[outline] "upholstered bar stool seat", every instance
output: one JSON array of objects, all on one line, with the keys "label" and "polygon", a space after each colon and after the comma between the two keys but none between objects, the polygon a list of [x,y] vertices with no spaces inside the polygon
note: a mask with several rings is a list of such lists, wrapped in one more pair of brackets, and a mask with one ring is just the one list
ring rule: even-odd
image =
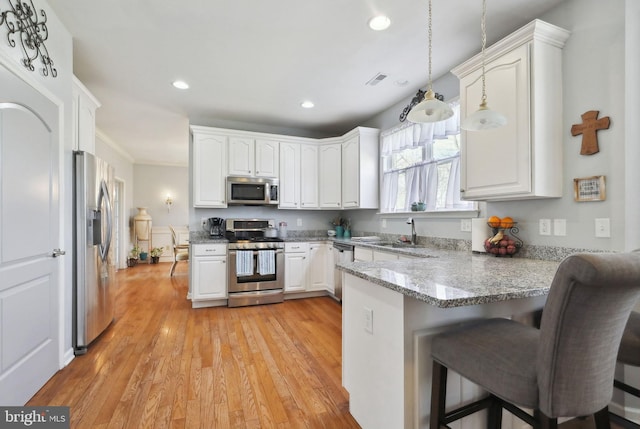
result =
[{"label": "upholstered bar stool seat", "polygon": [[[640,293],[640,253],[619,254],[578,254],[570,256],[561,262],[555,275],[543,313],[540,330],[506,319],[490,319],[436,335],[432,341],[433,370],[430,427],[436,429],[484,408],[489,409],[487,426],[500,429],[502,409],[506,409],[535,428],[557,428],[557,417],[584,416],[594,414],[597,428],[609,428],[608,405],[612,398],[614,373],[618,349],[627,320]],[[489,396],[479,401],[445,413],[446,381],[448,368],[489,391]],[[523,408],[535,410],[533,416],[525,412]]]}]

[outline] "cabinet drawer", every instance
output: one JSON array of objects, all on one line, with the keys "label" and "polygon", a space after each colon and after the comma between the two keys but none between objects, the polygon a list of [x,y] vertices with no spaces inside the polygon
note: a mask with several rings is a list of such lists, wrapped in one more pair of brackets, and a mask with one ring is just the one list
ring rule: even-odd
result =
[{"label": "cabinet drawer", "polygon": [[193,256],[221,256],[226,255],[227,251],[227,244],[198,244],[192,246]]},{"label": "cabinet drawer", "polygon": [[309,243],[291,242],[293,243],[285,243],[285,253],[303,252],[307,252],[309,249]]}]

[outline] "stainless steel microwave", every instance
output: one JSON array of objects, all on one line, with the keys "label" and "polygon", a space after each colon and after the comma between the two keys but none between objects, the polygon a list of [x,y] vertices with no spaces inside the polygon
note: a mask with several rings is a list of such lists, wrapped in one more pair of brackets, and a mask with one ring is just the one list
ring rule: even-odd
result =
[{"label": "stainless steel microwave", "polygon": [[227,176],[227,200],[229,205],[277,205],[279,202],[279,180],[276,178],[262,178],[234,176]]}]

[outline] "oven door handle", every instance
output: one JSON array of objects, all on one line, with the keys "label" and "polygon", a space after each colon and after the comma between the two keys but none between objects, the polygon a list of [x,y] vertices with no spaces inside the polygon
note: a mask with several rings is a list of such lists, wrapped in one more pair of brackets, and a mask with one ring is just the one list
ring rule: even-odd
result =
[{"label": "oven door handle", "polygon": [[269,250],[274,250],[276,255],[284,253],[284,249],[233,249],[228,251],[229,256],[235,256],[237,251],[252,251],[255,256],[259,251]]}]

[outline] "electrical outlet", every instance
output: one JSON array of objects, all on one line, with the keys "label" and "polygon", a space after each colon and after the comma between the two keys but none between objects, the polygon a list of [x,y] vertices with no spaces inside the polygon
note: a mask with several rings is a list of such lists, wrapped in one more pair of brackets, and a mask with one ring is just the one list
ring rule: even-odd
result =
[{"label": "electrical outlet", "polygon": [[539,222],[539,235],[551,235],[551,220],[549,219],[540,219]]},{"label": "electrical outlet", "polygon": [[382,219],[382,228],[386,228],[385,229],[387,228],[387,221],[386,219]]},{"label": "electrical outlet", "polygon": [[460,231],[465,232],[471,232],[472,229],[471,224],[471,219],[461,219],[460,230]]},{"label": "electrical outlet", "polygon": [[595,237],[602,238],[610,238],[610,218],[595,218]]},{"label": "electrical outlet", "polygon": [[554,235],[557,236],[566,236],[566,219],[554,219],[553,221],[553,225]]},{"label": "electrical outlet", "polygon": [[369,308],[365,307],[363,309],[363,314],[364,330],[369,333],[373,334],[373,310]]},{"label": "electrical outlet", "polygon": [[300,227],[302,226],[302,220],[301,218],[297,218],[297,226]]}]

